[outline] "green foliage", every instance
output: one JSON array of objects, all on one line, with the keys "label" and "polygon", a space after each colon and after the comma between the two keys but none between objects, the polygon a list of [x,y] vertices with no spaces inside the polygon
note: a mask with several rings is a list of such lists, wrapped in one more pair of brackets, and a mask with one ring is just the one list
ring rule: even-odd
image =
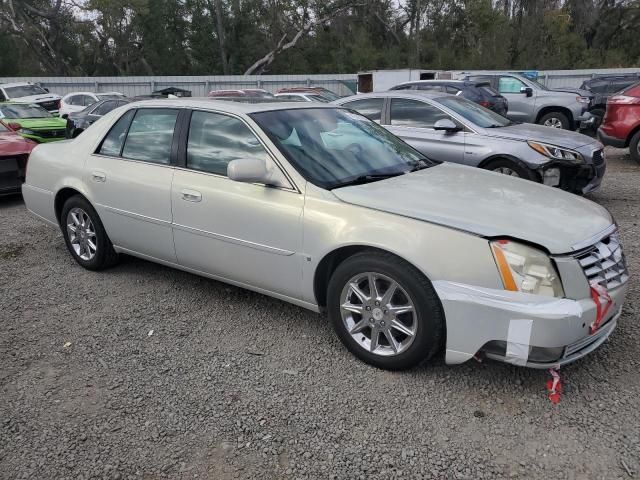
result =
[{"label": "green foliage", "polygon": [[[225,64],[230,74],[242,74],[256,61],[273,51],[275,56],[259,70],[269,73],[340,73],[360,70],[415,67],[438,69],[555,69],[635,66],[640,59],[640,41],[637,34],[640,23],[640,0],[394,0],[73,0],[0,0],[0,75],[151,75],[223,74]],[[309,26],[290,49],[280,48]],[[315,23],[325,16],[327,21]]]}]

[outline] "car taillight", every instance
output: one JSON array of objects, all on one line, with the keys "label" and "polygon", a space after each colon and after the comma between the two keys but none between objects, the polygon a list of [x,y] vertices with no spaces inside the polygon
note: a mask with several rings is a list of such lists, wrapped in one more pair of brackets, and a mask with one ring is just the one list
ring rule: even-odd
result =
[{"label": "car taillight", "polygon": [[480,105],[486,108],[489,108],[490,106],[490,102],[486,101],[480,101],[479,104]]},{"label": "car taillight", "polygon": [[616,104],[621,105],[640,104],[640,97],[636,97],[623,95],[617,95],[609,98],[606,104]]}]

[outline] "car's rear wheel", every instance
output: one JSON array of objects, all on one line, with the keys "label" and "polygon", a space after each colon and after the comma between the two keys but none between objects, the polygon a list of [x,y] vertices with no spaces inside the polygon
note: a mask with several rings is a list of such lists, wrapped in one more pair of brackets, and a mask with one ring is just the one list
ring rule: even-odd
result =
[{"label": "car's rear wheel", "polygon": [[535,173],[525,166],[513,160],[506,158],[500,158],[492,160],[483,166],[484,169],[510,176],[522,178],[535,181],[537,180]]},{"label": "car's rear wheel", "polygon": [[629,144],[630,154],[631,158],[640,164],[640,131],[635,133],[631,139]]},{"label": "car's rear wheel", "polygon": [[86,199],[78,194],[69,198],[63,205],[60,218],[61,227],[67,248],[75,260],[83,267],[90,270],[100,270],[114,265],[118,260],[118,255],[115,251],[111,242],[96,211]]},{"label": "car's rear wheel", "polygon": [[332,275],[328,290],[328,305],[329,315],[338,336],[344,345],[357,357],[367,363],[383,369],[395,370],[406,369],[432,357],[440,349],[444,333],[444,316],[440,302],[430,281],[414,267],[393,255],[374,251],[363,251],[342,262]]},{"label": "car's rear wheel", "polygon": [[558,112],[549,112],[541,117],[538,122],[539,124],[553,128],[564,129],[568,130],[571,128],[571,124],[568,118],[564,113]]}]

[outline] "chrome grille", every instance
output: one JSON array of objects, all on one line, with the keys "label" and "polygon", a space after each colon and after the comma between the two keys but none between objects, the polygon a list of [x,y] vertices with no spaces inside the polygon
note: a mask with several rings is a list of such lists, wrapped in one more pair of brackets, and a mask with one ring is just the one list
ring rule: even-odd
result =
[{"label": "chrome grille", "polygon": [[605,159],[604,152],[601,148],[601,150],[594,151],[592,155],[593,161],[594,166],[598,167],[605,163]]},{"label": "chrome grille", "polygon": [[616,232],[598,242],[584,251],[576,255],[576,258],[579,262],[590,284],[595,282],[608,289],[613,289],[625,283],[629,277],[625,259],[619,240],[619,236]]}]

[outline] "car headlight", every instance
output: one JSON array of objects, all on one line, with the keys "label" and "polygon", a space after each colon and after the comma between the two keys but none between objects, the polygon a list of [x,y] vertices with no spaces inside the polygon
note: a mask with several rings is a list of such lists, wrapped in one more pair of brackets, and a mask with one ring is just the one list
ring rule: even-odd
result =
[{"label": "car headlight", "polygon": [[20,133],[30,135],[37,135],[37,132],[34,131],[29,129],[21,128],[19,131]]},{"label": "car headlight", "polygon": [[497,240],[490,242],[492,250],[505,290],[518,291],[525,293],[557,297],[564,297],[564,291],[558,274],[548,255],[541,251],[523,244],[508,240]]},{"label": "car headlight", "polygon": [[574,163],[584,163],[584,157],[579,153],[575,151],[548,144],[530,141],[527,141],[528,145],[539,153],[551,159],[567,161]]}]

